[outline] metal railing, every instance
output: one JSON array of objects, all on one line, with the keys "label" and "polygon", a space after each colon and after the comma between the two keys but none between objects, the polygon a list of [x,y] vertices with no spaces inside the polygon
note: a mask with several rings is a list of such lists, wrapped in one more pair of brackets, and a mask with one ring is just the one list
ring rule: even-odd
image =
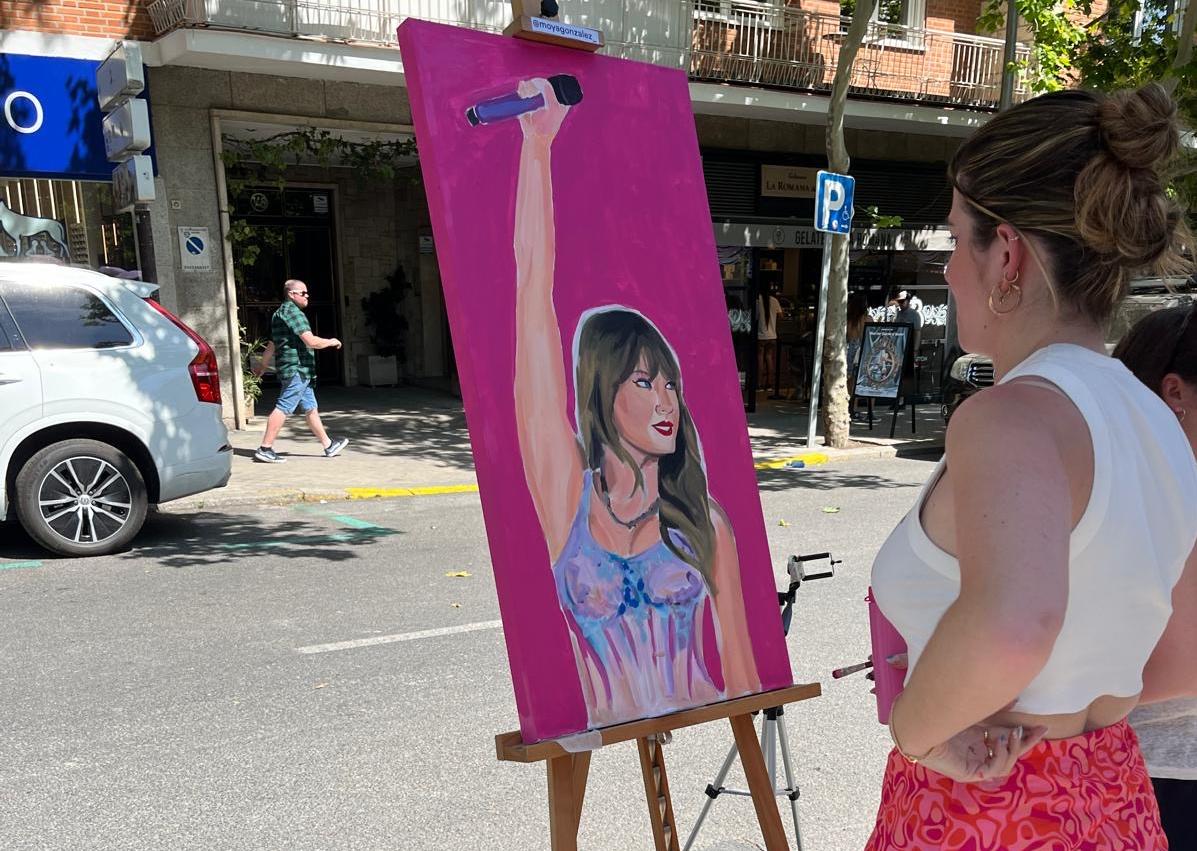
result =
[{"label": "metal railing", "polygon": [[[592,0],[571,8],[570,22],[603,30],[609,55],[685,69],[692,79],[810,91],[830,91],[848,19],[783,5],[782,0]],[[154,0],[148,10],[158,36],[178,27],[202,26],[342,41],[393,45],[398,24],[409,16],[499,33],[511,18],[508,0]],[[850,91],[853,95],[993,109],[999,104],[1004,45],[999,39],[874,21],[854,62]],[[1022,74],[1015,85],[1015,101],[1029,96]],[[1016,58],[1025,63],[1030,51],[1020,44]]]},{"label": "metal railing", "polygon": [[[749,0],[699,0],[695,15],[689,69],[692,78],[815,91],[829,91],[834,80],[841,47],[851,19],[810,12],[799,8]],[[873,21],[854,60],[849,91],[859,95],[996,109],[1000,99],[1004,44],[1000,39]],[[1015,101],[1025,99],[1028,94],[1024,78],[1016,79]],[[1024,62],[1029,58],[1029,48],[1019,45],[1015,59]]]}]

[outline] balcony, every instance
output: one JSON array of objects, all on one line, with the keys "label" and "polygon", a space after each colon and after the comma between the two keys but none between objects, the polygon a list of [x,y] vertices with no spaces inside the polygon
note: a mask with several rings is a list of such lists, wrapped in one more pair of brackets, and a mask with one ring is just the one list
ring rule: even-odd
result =
[{"label": "balcony", "polygon": [[[775,0],[595,0],[571,7],[570,22],[603,30],[609,55],[685,69],[693,80],[815,92],[829,92],[849,19],[807,11]],[[158,36],[179,28],[205,27],[340,42],[393,45],[397,26],[409,16],[499,33],[511,18],[508,0],[154,0],[148,8]],[[992,110],[998,108],[1004,47],[1000,40],[973,35],[875,22],[870,27],[854,65],[850,91],[859,97]],[[1022,76],[1015,85],[1015,101],[1029,96]],[[1020,45],[1016,57],[1025,63],[1030,51]]]}]

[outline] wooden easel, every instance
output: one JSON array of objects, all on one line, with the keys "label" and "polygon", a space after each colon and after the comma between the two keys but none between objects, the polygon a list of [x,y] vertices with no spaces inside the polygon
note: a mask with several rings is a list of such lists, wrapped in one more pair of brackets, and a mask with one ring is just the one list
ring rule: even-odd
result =
[{"label": "wooden easel", "polygon": [[[598,730],[602,746],[637,740],[650,819],[657,851],[678,851],[677,830],[661,746],[673,730],[729,718],[767,851],[782,851],[788,847],[773,787],[756,734],[752,713],[820,696],[822,690],[818,683],[799,685]],[[498,760],[528,763],[547,761],[549,817],[552,851],[576,851],[579,825],[592,752],[573,753],[563,748],[558,739],[525,744],[518,731],[496,735],[496,749]]]}]

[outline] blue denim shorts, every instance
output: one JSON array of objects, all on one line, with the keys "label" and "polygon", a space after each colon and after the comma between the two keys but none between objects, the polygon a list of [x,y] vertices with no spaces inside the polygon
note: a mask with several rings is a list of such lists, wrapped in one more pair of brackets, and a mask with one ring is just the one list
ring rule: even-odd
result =
[{"label": "blue denim shorts", "polygon": [[285,383],[276,402],[276,409],[288,415],[293,413],[298,406],[305,413],[317,409],[317,404],[310,380],[305,379],[300,375],[296,374]]}]

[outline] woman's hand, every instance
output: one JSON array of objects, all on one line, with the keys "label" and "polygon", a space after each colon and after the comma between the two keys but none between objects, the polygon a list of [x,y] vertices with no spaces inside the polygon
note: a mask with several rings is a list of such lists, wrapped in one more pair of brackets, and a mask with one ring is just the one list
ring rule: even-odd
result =
[{"label": "woman's hand", "polygon": [[1047,731],[1047,727],[1039,726],[1031,728],[984,725],[973,725],[918,759],[919,764],[959,782],[972,783],[1002,779],[1012,772],[1017,760],[1042,740]]},{"label": "woman's hand", "polygon": [[526,98],[541,95],[544,101],[544,106],[531,112],[520,115],[519,119],[525,139],[538,139],[550,144],[555,137],[567,113],[570,108],[559,103],[548,80],[543,78],[534,78],[518,83],[517,92],[521,98]]}]

